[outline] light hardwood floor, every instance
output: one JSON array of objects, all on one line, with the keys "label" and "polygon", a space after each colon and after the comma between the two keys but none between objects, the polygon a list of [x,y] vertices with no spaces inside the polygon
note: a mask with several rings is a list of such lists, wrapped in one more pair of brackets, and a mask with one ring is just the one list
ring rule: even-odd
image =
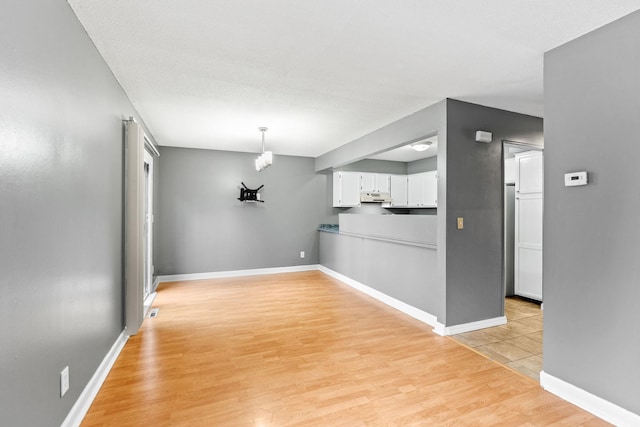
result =
[{"label": "light hardwood floor", "polygon": [[601,420],[542,390],[537,383],[496,363],[446,337],[433,334],[432,328],[353,290],[320,272],[311,272],[161,284],[154,307],[160,308],[158,317],[145,320],[139,334],[129,340],[85,418],[83,426],[423,426],[443,425],[478,426],[482,425],[529,426],[566,425],[607,425]]},{"label": "light hardwood floor", "polygon": [[476,350],[489,358],[507,366],[539,382],[539,374],[543,367],[543,312],[538,304],[515,297],[505,298],[505,314],[508,324],[451,336],[453,339]]}]

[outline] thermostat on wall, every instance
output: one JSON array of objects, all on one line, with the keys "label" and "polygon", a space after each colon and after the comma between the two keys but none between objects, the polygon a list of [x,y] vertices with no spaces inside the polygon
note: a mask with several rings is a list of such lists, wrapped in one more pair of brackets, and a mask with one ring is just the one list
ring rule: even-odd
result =
[{"label": "thermostat on wall", "polygon": [[586,171],[579,172],[567,173],[564,176],[565,186],[580,186],[588,184],[588,175]]}]

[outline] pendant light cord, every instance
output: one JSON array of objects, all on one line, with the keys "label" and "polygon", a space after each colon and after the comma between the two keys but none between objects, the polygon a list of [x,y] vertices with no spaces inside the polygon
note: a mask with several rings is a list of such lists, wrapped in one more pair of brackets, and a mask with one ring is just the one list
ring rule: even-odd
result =
[{"label": "pendant light cord", "polygon": [[262,152],[264,155],[265,151],[265,132],[269,129],[266,127],[261,127],[257,128],[262,132]]}]

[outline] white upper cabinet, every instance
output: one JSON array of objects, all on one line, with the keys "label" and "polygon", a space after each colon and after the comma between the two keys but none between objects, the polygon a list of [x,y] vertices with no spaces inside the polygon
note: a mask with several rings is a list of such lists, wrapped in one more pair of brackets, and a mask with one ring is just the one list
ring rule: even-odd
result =
[{"label": "white upper cabinet", "polygon": [[361,192],[390,193],[390,180],[391,176],[390,174],[374,173],[361,173]]},{"label": "white upper cabinet", "polygon": [[407,206],[408,188],[408,179],[407,175],[390,175],[390,194],[392,201],[390,204],[390,207],[403,207]]},{"label": "white upper cabinet", "polygon": [[438,186],[437,171],[431,171],[425,173],[425,185],[423,189],[423,196],[424,206],[437,207],[437,192]]},{"label": "white upper cabinet", "polygon": [[361,174],[358,172],[334,172],[333,177],[333,207],[351,207],[360,206],[361,180]]},{"label": "white upper cabinet", "polygon": [[420,207],[422,203],[422,196],[424,181],[422,174],[413,174],[408,176],[408,206],[415,207]]},{"label": "white upper cabinet", "polygon": [[362,173],[360,174],[361,178],[361,191],[364,192],[375,192],[376,190],[376,174],[374,173]]},{"label": "white upper cabinet", "polygon": [[382,205],[386,207],[437,208],[437,171],[433,171],[408,175],[396,175],[380,173],[368,173],[343,171],[333,173],[333,207],[356,207],[361,205],[360,198],[361,193],[389,193],[393,202]]},{"label": "white upper cabinet", "polygon": [[437,207],[437,171],[432,171],[421,173],[408,175],[408,207]]},{"label": "white upper cabinet", "polygon": [[391,175],[389,174],[376,174],[377,176],[376,181],[378,189],[378,192],[383,193],[389,193],[390,191],[390,183]]}]

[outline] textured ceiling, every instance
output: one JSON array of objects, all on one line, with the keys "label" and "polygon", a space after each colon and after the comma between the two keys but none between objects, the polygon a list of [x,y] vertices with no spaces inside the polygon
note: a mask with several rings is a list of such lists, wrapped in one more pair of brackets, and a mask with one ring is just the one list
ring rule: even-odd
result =
[{"label": "textured ceiling", "polygon": [[160,145],[254,152],[261,151],[261,136],[257,126],[267,126],[266,145],[277,154],[317,156],[447,97],[538,116],[543,116],[542,69],[544,52],[640,8],[639,0],[237,0],[67,0]]}]

